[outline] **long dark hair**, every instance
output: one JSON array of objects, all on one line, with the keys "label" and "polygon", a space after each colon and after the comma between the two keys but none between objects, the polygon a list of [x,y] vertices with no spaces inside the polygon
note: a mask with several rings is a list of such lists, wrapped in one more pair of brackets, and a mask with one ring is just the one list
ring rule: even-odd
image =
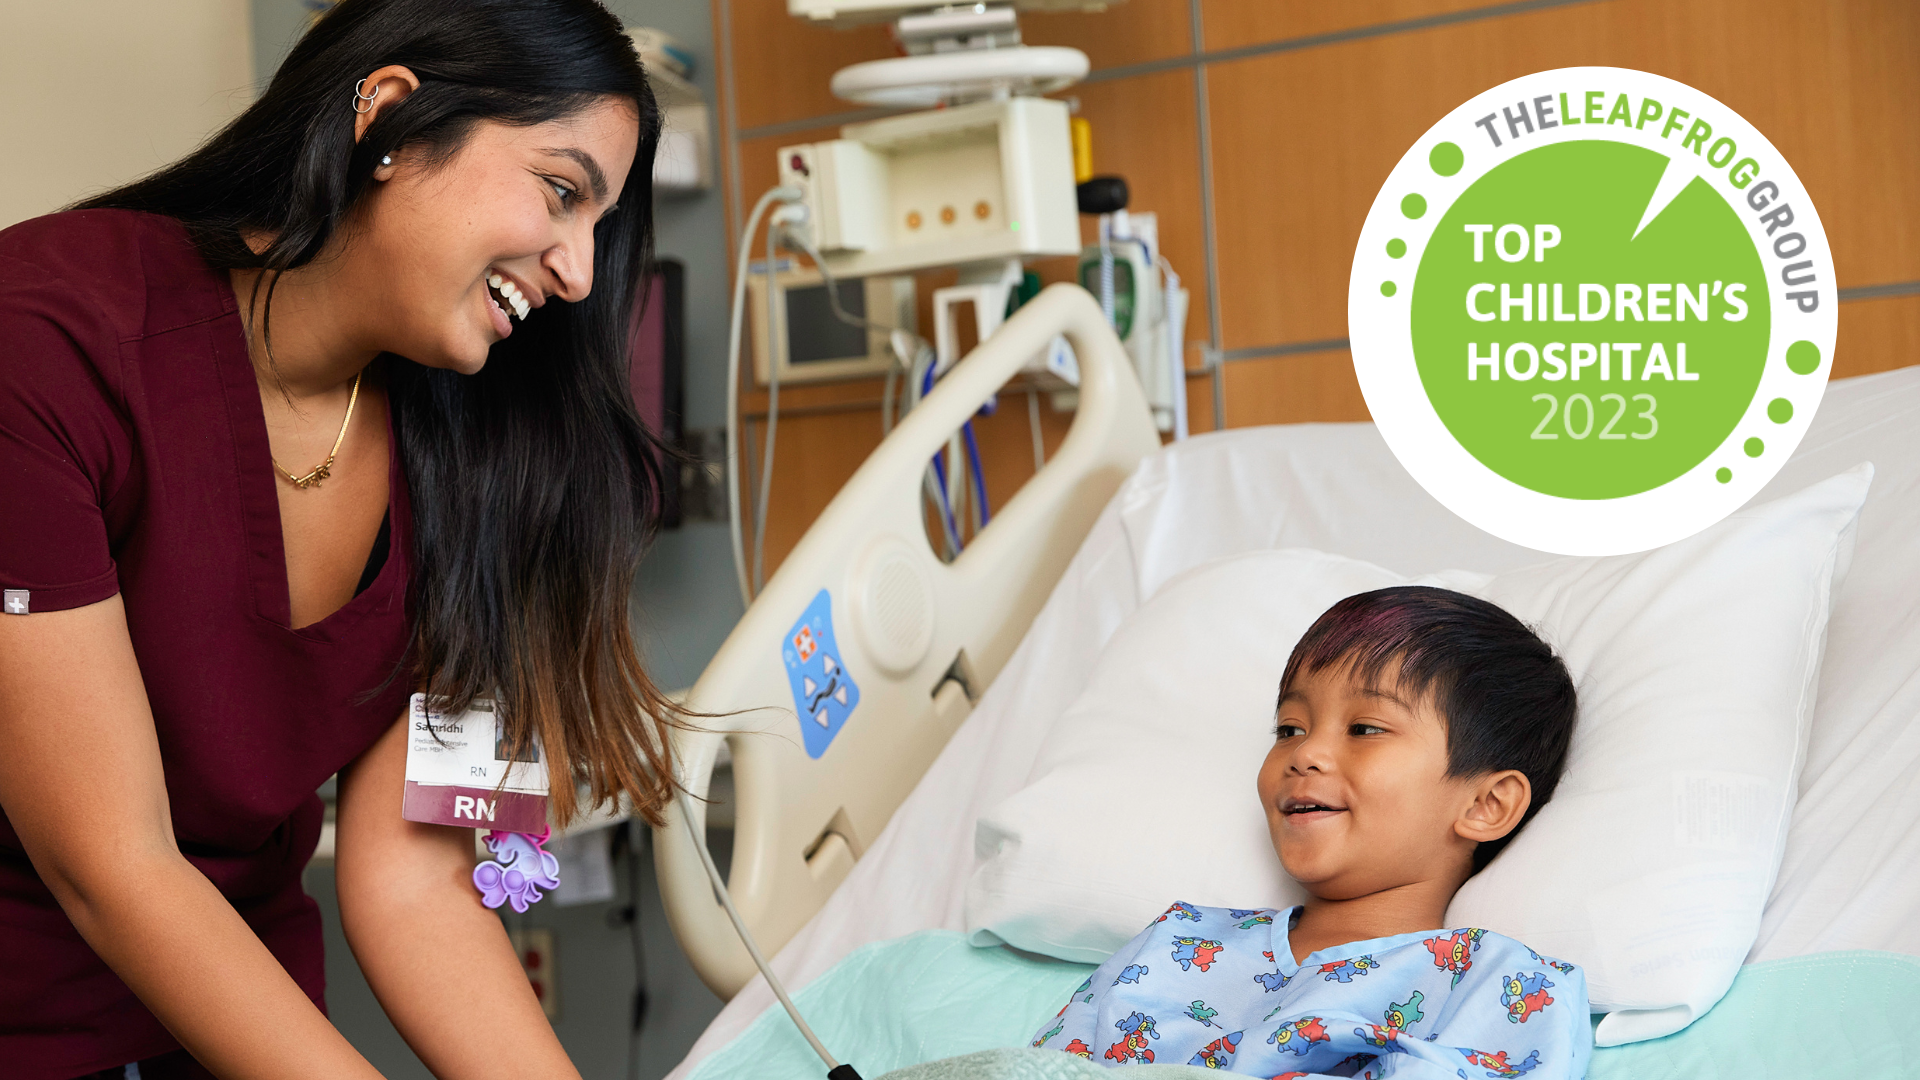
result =
[{"label": "long dark hair", "polygon": [[[381,157],[404,150],[432,164],[452,157],[481,120],[527,126],[569,116],[611,95],[632,102],[639,116],[639,145],[620,204],[595,226],[594,286],[587,299],[538,308],[471,377],[385,357],[399,453],[407,475],[415,523],[415,660],[423,690],[457,708],[491,694],[504,714],[511,744],[522,751],[537,734],[553,774],[552,815],[563,824],[577,809],[572,777],[586,784],[592,806],[624,793],[637,813],[654,823],[673,789],[668,735],[678,713],[641,668],[628,621],[628,591],[657,514],[660,448],[636,415],[628,386],[627,346],[638,283],[651,258],[651,166],[659,135],[659,113],[634,48],[616,19],[594,0],[343,0],[300,39],[259,100],[193,154],[156,174],[81,204],[153,212],[181,220],[213,267],[293,271],[317,258],[365,192]],[[405,65],[422,81],[416,92],[380,112],[356,144],[351,94],[356,81],[387,63]],[[271,242],[256,254],[242,234],[264,234]],[[261,324],[270,326],[271,284]]]}]

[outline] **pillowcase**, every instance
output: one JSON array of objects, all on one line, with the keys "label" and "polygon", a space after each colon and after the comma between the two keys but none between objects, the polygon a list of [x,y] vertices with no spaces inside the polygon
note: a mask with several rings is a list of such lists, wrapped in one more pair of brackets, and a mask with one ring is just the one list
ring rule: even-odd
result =
[{"label": "pillowcase", "polygon": [[971,939],[1087,963],[1102,961],[1177,898],[1210,906],[1280,907],[1306,899],[1274,855],[1254,785],[1271,737],[1278,682],[1294,643],[1326,607],[1349,594],[1400,584],[1433,584],[1490,599],[1533,627],[1566,659],[1581,699],[1567,772],[1550,801],[1498,857],[1456,894],[1446,924],[1488,927],[1585,967],[1601,1046],[1659,1037],[1681,1029],[1724,994],[1752,942],[1779,861],[1806,741],[1832,593],[1851,552],[1853,526],[1873,472],[1865,464],[1786,498],[1746,508],[1701,534],[1640,555],[1556,560],[1490,577],[1455,570],[1412,580],[1360,561],[1306,550],[1257,552],[1215,560],[1174,578],[1118,628],[1096,665],[1090,684],[1043,741],[1026,787],[980,818],[965,917]]}]

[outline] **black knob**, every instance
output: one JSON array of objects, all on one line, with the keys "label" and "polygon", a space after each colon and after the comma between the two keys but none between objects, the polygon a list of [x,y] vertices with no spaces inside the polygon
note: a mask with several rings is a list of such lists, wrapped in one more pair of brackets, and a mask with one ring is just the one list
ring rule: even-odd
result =
[{"label": "black knob", "polygon": [[1077,185],[1076,192],[1079,213],[1085,214],[1105,214],[1127,209],[1129,192],[1125,178],[1118,176],[1097,176]]}]

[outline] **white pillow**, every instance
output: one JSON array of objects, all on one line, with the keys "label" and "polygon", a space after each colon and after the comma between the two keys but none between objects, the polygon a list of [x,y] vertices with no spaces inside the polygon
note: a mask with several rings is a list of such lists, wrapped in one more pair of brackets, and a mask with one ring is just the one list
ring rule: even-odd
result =
[{"label": "white pillow", "polygon": [[1281,906],[1305,899],[1274,856],[1254,785],[1270,740],[1278,680],[1298,636],[1336,599],[1395,584],[1433,584],[1489,598],[1535,628],[1569,663],[1582,708],[1567,771],[1551,801],[1488,868],[1467,883],[1448,910],[1447,924],[1487,927],[1584,966],[1602,1046],[1657,1037],[1682,1029],[1723,995],[1754,938],[1782,849],[1807,735],[1833,587],[1844,571],[1872,469],[1865,464],[1786,498],[1744,509],[1700,535],[1636,556],[1561,559],[1492,576],[1453,571],[1411,580],[1358,560],[1298,549],[1219,558],[1172,579],[1118,628],[1096,665],[1088,690],[1063,714],[1041,747],[1026,787],[980,818],[965,918],[973,939],[1083,962],[1101,962],[1176,898],[1210,906]]}]

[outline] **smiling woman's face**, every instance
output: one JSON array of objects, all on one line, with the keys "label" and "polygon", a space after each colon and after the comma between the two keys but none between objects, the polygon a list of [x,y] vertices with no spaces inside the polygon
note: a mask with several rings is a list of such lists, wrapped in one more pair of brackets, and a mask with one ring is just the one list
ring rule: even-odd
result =
[{"label": "smiling woman's face", "polygon": [[426,365],[472,374],[484,365],[490,348],[550,299],[578,303],[593,287],[594,225],[617,204],[638,147],[638,115],[631,101],[610,96],[566,118],[531,126],[478,122],[457,154],[431,167],[399,155],[379,176],[355,222],[347,256],[362,284],[355,292],[380,339],[370,345]]}]

